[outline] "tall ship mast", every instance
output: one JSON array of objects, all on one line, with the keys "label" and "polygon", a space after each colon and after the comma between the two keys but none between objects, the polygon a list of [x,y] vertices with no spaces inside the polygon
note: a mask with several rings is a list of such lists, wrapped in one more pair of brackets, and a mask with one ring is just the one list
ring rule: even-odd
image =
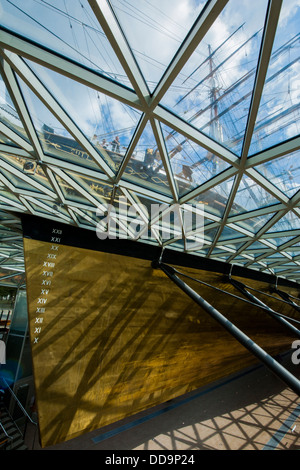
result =
[{"label": "tall ship mast", "polygon": [[[242,145],[244,131],[240,131],[231,116],[238,109],[240,113],[242,103],[251,100],[252,86],[246,86],[249,82],[253,83],[256,72],[256,64],[226,87],[219,81],[219,72],[227,66],[230,60],[240,53],[259,35],[260,31],[256,32],[230,52],[217,63],[218,54],[233,36],[243,28],[243,23],[219,45],[214,49],[208,44],[208,56],[186,77],[182,83],[187,91],[180,96],[173,109],[189,123],[220,144],[234,152],[238,146]],[[226,163],[209,152],[198,152],[192,142],[175,131],[170,131],[165,137],[174,178],[181,194],[185,194],[200,185],[203,180],[208,181],[226,168]],[[60,134],[45,121],[38,130],[38,135],[46,152],[50,155],[73,162],[83,160],[88,164],[92,159],[73,138]],[[146,187],[164,190],[169,184],[162,162],[159,158],[148,165],[144,164],[146,149],[137,147],[128,162],[126,172],[136,175],[138,182],[144,182]],[[129,142],[122,142],[118,145],[113,144],[114,129],[98,136],[96,142],[91,135],[91,141],[105,162],[113,168],[119,168],[124,158]],[[282,128],[291,124],[292,113],[299,111],[300,103],[292,103],[280,112],[271,113],[267,119],[257,120],[253,137],[258,141],[257,149],[269,135],[269,128],[279,123]],[[0,103],[0,112],[2,121],[22,136],[24,131],[17,113],[9,97]],[[291,51],[299,45],[300,32],[274,51],[269,66],[289,55]],[[291,61],[284,61],[284,65],[268,75],[265,85],[270,84],[283,74],[287,73],[300,59],[296,56]],[[209,202],[213,207],[213,200],[225,204],[228,198],[228,190],[225,195],[213,188],[198,198],[202,202]],[[209,99],[203,101],[204,106],[194,110],[187,105],[182,115],[183,103],[190,103],[193,93],[203,93],[205,89]],[[259,187],[248,188],[255,199],[260,200],[263,196]],[[95,182],[84,176],[83,181],[95,190]],[[283,179],[287,185],[292,185],[292,168],[288,178]],[[195,77],[200,70],[207,71],[198,81]],[[235,137],[228,141],[228,129],[231,125],[230,133]],[[248,210],[246,205],[237,208],[239,212]],[[187,144],[193,146],[193,155],[189,152]],[[102,191],[102,197],[110,201],[109,197]],[[153,155],[157,154],[157,147],[152,149]],[[69,187],[68,192],[72,195],[73,188]],[[243,120],[248,112],[245,107]],[[2,141],[8,143],[7,139],[3,136]],[[107,145],[102,144],[107,140]]]}]

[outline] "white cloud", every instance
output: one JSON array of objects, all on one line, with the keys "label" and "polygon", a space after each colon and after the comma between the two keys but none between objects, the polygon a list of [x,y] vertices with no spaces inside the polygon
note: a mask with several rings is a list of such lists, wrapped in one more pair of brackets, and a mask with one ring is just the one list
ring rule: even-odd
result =
[{"label": "white cloud", "polygon": [[280,17],[279,27],[283,27],[285,28],[290,20],[294,17],[300,7],[300,1],[298,0],[287,0],[283,2],[281,10]]}]

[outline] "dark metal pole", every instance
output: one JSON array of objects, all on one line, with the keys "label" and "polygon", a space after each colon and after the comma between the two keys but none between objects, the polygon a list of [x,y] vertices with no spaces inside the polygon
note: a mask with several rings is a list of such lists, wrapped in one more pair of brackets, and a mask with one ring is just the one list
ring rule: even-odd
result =
[{"label": "dark metal pole", "polygon": [[190,287],[179,278],[177,277],[175,269],[160,262],[151,264],[155,268],[159,268],[180,288],[193,300],[209,314],[213,318],[220,324],[238,341],[251,352],[261,361],[278,377],[300,397],[300,381],[252,340],[211,305]]},{"label": "dark metal pole", "polygon": [[280,314],[276,312],[269,307],[264,303],[248,291],[243,284],[238,281],[234,280],[230,278],[230,282],[246,297],[254,303],[264,308],[266,312],[270,314],[272,318],[276,319],[281,324],[288,329],[289,329],[292,334],[300,338],[300,330],[294,326],[286,320],[280,316]]},{"label": "dark metal pole", "polygon": [[300,312],[300,306],[295,303],[289,296],[288,294],[280,290],[279,290],[275,287],[271,289],[271,292],[277,293],[280,297],[291,305],[296,311]]}]

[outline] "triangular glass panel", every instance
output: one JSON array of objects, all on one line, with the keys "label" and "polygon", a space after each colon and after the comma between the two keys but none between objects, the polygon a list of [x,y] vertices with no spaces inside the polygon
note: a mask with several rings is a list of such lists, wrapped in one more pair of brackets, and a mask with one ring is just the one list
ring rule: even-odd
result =
[{"label": "triangular glass panel", "polygon": [[[223,248],[224,246],[224,249],[232,250],[236,251],[240,248],[246,243],[244,242],[240,242],[230,243],[230,241],[227,242],[229,243],[223,242],[220,244]],[[217,242],[216,246],[218,247],[219,245]]]},{"label": "triangular glass panel", "polygon": [[294,238],[295,237],[283,237],[277,238],[277,236],[273,238],[272,235],[270,232],[267,232],[267,236],[272,238],[267,238],[263,239],[265,240],[273,245],[277,248],[285,243],[286,243]]},{"label": "triangular glass panel", "polygon": [[[168,239],[177,238],[178,234],[178,219],[176,219],[177,209],[172,203],[164,202],[154,198],[146,197],[138,193],[132,194],[132,195],[138,206],[140,217],[143,221],[143,232],[142,239],[149,240],[150,242],[157,243],[158,238],[162,241]],[[147,232],[146,227],[147,220],[149,228]],[[174,219],[176,223],[174,224]]]},{"label": "triangular glass panel", "polygon": [[255,241],[255,242],[248,246],[245,251],[257,250],[264,251],[268,250],[269,248],[265,245],[262,243],[258,241]]},{"label": "triangular glass panel", "polygon": [[95,229],[95,227],[97,224],[97,223],[92,216],[93,214],[88,211],[84,210],[82,214],[82,215],[79,213],[74,211],[76,219],[81,226],[85,228],[91,228]]},{"label": "triangular glass panel", "polygon": [[267,231],[266,234],[268,234],[274,232],[281,232],[293,230],[299,230],[300,228],[300,219],[294,212],[290,211],[284,216]]},{"label": "triangular glass panel", "polygon": [[202,193],[198,196],[191,202],[196,203],[202,203],[204,206],[204,211],[215,215],[219,217],[222,217],[224,213],[232,187],[234,179],[235,177],[228,179],[206,191]]},{"label": "triangular glass panel", "polygon": [[[3,189],[3,186],[1,186],[2,183],[0,183],[1,192],[0,191],[0,196],[4,198],[17,203],[21,205],[23,205],[22,204],[18,198],[13,192]],[[1,200],[1,203],[4,204],[5,204],[5,201]]]},{"label": "triangular glass panel", "polygon": [[[143,206],[144,212],[148,218],[151,225],[149,235],[151,240],[157,241],[157,236],[163,243],[168,239],[181,240],[183,236],[182,229],[182,224],[178,217],[178,206],[171,203],[164,202],[153,199],[141,197],[139,194],[139,199]],[[202,237],[203,231],[201,226],[198,231],[198,233],[194,225],[189,232],[189,227],[187,228],[188,234],[188,242],[192,241],[192,237],[191,232],[196,233],[195,237],[196,239],[200,238],[201,240],[196,246],[192,243],[196,251],[202,245]],[[185,214],[183,214],[184,210],[182,205],[181,209],[182,219],[186,224],[185,229],[191,221],[188,217],[185,220]],[[198,219],[193,217],[192,223],[197,223]],[[188,248],[190,248],[189,244]]]},{"label": "triangular glass panel", "polygon": [[3,144],[19,148],[16,144],[6,137],[4,134],[0,133],[0,144]]},{"label": "triangular glass panel", "polygon": [[[263,263],[262,261],[262,263],[258,262],[254,263],[250,263],[252,264],[248,265],[249,269],[251,269],[256,270],[269,272],[268,270],[266,271],[267,268],[266,267]],[[247,264],[250,262],[248,261],[249,262],[245,264]]]},{"label": "triangular glass panel", "polygon": [[36,213],[40,213],[49,216],[54,216],[61,217],[63,220],[72,221],[70,214],[64,206],[64,205],[55,201],[49,202],[50,201],[41,200],[35,197],[34,202],[28,199],[28,202],[32,208],[33,208]]},{"label": "triangular glass panel", "polygon": [[[16,110],[12,100],[5,84],[0,73],[0,121],[16,133],[26,140],[29,141],[25,130],[24,129],[22,122]],[[16,145],[11,143],[6,137],[4,143],[8,143],[11,145]]]},{"label": "triangular glass panel", "polygon": [[[299,267],[295,265],[295,263],[291,261],[292,262],[288,262],[288,260],[285,261],[287,262],[284,262],[279,265],[280,267],[281,268],[286,268],[284,269],[292,268],[296,268],[296,266],[299,270]],[[280,259],[277,259],[277,263],[278,262],[282,261],[281,257]],[[275,261],[272,262],[276,263],[276,259]]]},{"label": "triangular glass panel", "polygon": [[[135,197],[133,195],[133,204],[132,200],[125,196],[118,187],[114,192],[114,197],[110,197],[110,199],[106,202],[111,205],[115,214],[122,220],[131,224],[134,220],[138,225],[141,221],[144,226],[144,220],[148,220],[147,221],[146,227],[150,221],[151,213],[151,208],[149,213],[148,213],[145,205]],[[144,216],[142,220],[141,214]]]},{"label": "triangular glass panel", "polygon": [[63,179],[61,178],[57,175],[55,175],[55,178],[62,192],[67,203],[69,202],[77,204],[79,203],[84,205],[87,206],[92,206],[92,203],[83,196],[85,195],[82,194],[70,184]]},{"label": "triangular glass panel", "polygon": [[167,175],[160,157],[156,141],[152,129],[151,125],[148,121],[134,151],[124,171],[123,178],[129,181],[145,188],[150,189],[156,192],[171,196],[171,192]]},{"label": "triangular glass panel", "polygon": [[260,256],[265,253],[271,250],[270,247],[269,247],[258,241],[256,241],[247,247],[244,252],[248,254],[250,254],[256,258],[256,257]]},{"label": "triangular glass panel", "polygon": [[40,194],[40,190],[32,185],[10,172],[6,170],[1,168],[0,170],[0,174],[2,174],[14,187],[18,189],[21,194],[22,190],[27,191],[35,192],[36,194]]},{"label": "triangular glass panel", "polygon": [[299,71],[298,67],[299,61],[299,36],[300,6],[286,0],[282,5],[271,57],[265,83],[263,90],[255,126],[249,153],[251,155],[298,135],[300,131],[299,124]]},{"label": "triangular glass panel", "polygon": [[[244,131],[246,126],[251,99],[266,12],[267,1],[242,3],[238,0],[232,0],[227,4],[218,18],[213,24],[172,85],[162,100],[162,104],[169,108],[174,112],[213,139],[240,155],[242,147]],[[249,21],[253,16],[256,21]]]},{"label": "triangular glass panel", "polygon": [[60,122],[28,87],[20,78],[19,80],[20,85],[35,128],[44,152],[59,160],[65,161],[82,166],[87,167],[101,171],[98,164],[90,157],[82,147],[71,135]]},{"label": "triangular glass panel", "polygon": [[204,249],[195,250],[194,253],[202,257],[203,255],[203,257],[207,255],[209,252],[209,248],[202,248]]},{"label": "triangular glass panel", "polygon": [[170,2],[166,1],[154,2],[142,2],[138,1],[130,2],[124,2],[120,0],[112,0],[112,6],[135,56],[151,92],[153,91],[158,82],[188,31],[206,3],[206,0],[198,1],[189,6],[187,3],[180,0],[173,0],[170,9]]},{"label": "triangular glass panel", "polygon": [[297,244],[293,245],[290,246],[284,249],[285,252],[294,257],[300,255],[300,247],[298,242]]},{"label": "triangular glass panel", "polygon": [[185,243],[183,239],[178,239],[180,240],[177,240],[169,244],[168,243],[168,248],[178,249],[179,251],[183,251],[185,248]]},{"label": "triangular glass panel", "polygon": [[[190,251],[204,254],[203,250],[201,249],[204,235],[204,225],[209,242],[216,233],[217,229],[210,229],[209,226],[210,221],[204,218],[201,212],[197,214],[195,204],[188,210],[189,203],[182,205],[180,209],[183,223],[179,221],[177,216],[179,207],[175,204],[164,202],[150,198],[144,197],[138,194],[138,197],[134,197],[140,206],[141,203],[144,216],[145,214],[144,220],[148,220],[160,235],[163,241],[165,233],[169,230],[170,236],[169,238],[180,239],[183,237],[182,228],[184,229],[187,241],[186,248]],[[151,237],[157,239],[152,232]]]},{"label": "triangular glass panel", "polygon": [[241,180],[239,187],[234,200],[230,214],[230,217],[243,213],[250,211],[277,204],[280,202],[275,198],[268,192],[262,187],[249,177],[246,175],[244,175]]},{"label": "triangular glass panel", "polygon": [[253,233],[257,233],[269,220],[273,217],[274,213],[270,213],[261,216],[248,218],[244,220],[234,222],[236,223],[234,224],[244,229]]},{"label": "triangular glass panel", "polygon": [[279,261],[286,260],[288,262],[287,258],[282,254],[277,252],[267,256],[266,259],[267,260],[274,262],[277,260],[281,260]]},{"label": "triangular glass panel", "polygon": [[[104,232],[108,231],[112,238],[128,238],[136,240],[142,236],[142,241],[147,242],[151,240],[150,232],[147,228],[149,223],[145,223],[143,219],[140,215],[138,207],[132,205],[131,200],[125,197],[123,193],[118,188],[111,197],[109,204],[104,206],[106,210],[96,212],[98,215],[98,226],[103,228]],[[102,221],[103,217],[104,215],[104,224]]]},{"label": "triangular glass panel", "polygon": [[132,195],[132,196],[137,204],[139,205],[144,212],[150,223],[150,219],[154,218],[154,214],[158,213],[157,212],[157,209],[160,205],[160,211],[161,211],[165,208],[171,205],[171,201],[170,200],[170,204],[166,203],[164,203],[158,199],[147,197],[136,192],[135,191]]},{"label": "triangular glass panel", "polygon": [[1,25],[43,46],[77,62],[110,78],[130,86],[129,81],[110,44],[90,6],[88,0],[82,0],[78,2],[39,2],[1,2]]},{"label": "triangular glass panel", "polygon": [[[31,201],[27,201],[28,205],[30,206],[32,210],[41,215],[49,216],[54,214],[48,211],[46,207],[42,206],[41,206],[38,204],[36,204]],[[29,213],[28,209],[27,210]]]},{"label": "triangular glass panel", "polygon": [[80,129],[111,169],[116,173],[121,163],[141,116],[140,112],[129,106],[67,77],[32,62],[27,61],[30,66],[60,104]]},{"label": "triangular glass panel", "polygon": [[226,256],[230,256],[230,253],[225,250],[227,249],[218,248],[214,248],[211,255],[214,256],[222,256],[222,257],[226,255]]},{"label": "triangular glass panel", "polygon": [[218,230],[218,228],[206,228],[204,231],[204,245],[210,244],[213,242]]},{"label": "triangular glass panel", "polygon": [[218,240],[219,242],[228,240],[229,241],[235,239],[241,238],[245,238],[245,243],[247,240],[244,234],[229,227],[225,226],[223,229],[221,234]]},{"label": "triangular glass panel", "polygon": [[210,254],[210,258],[215,259],[220,261],[224,261],[224,262],[228,260],[228,258],[232,255],[229,253],[227,253],[223,251],[218,249],[214,249],[211,255]]},{"label": "triangular glass panel", "polygon": [[[265,240],[269,242],[277,247],[278,247],[287,242],[293,238],[293,236],[289,236],[291,237],[284,237],[276,238],[278,237],[266,238]],[[266,232],[269,237],[271,236],[271,234],[268,230],[268,232]]]},{"label": "triangular glass panel", "polygon": [[300,189],[300,151],[298,150],[290,154],[280,158],[273,159],[265,163],[256,166],[255,169],[261,174],[269,181],[272,183],[286,195],[290,198]]},{"label": "triangular glass panel", "polygon": [[[80,203],[89,206],[93,206],[93,202],[86,198],[84,194],[80,192],[80,189],[76,189],[76,184],[82,187],[83,191],[91,195],[97,201],[109,204],[111,196],[112,190],[112,186],[89,176],[79,175],[69,171],[66,175],[66,179],[55,174],[55,177],[61,189],[66,200],[73,203]],[[75,181],[73,186],[68,180],[67,176]]]},{"label": "triangular glass panel", "polygon": [[211,153],[165,125],[162,127],[172,170],[178,189],[180,197],[184,195],[194,188],[206,182],[229,167],[229,164]]},{"label": "triangular glass panel", "polygon": [[[53,190],[52,186],[47,177],[41,165],[37,164],[34,160],[21,157],[11,156],[0,153],[0,160],[2,160],[10,165],[11,169],[7,169],[1,168],[1,171],[14,186],[19,189],[27,189],[31,191],[40,192],[41,190],[40,185],[38,189],[34,183],[38,183],[48,189]],[[30,181],[25,181],[18,176],[14,170],[15,169],[25,174]]]},{"label": "triangular glass panel", "polygon": [[231,250],[226,250],[226,247],[222,248],[218,247],[215,247],[212,253],[212,257],[215,257],[219,259],[228,259],[232,257],[234,257],[234,264],[237,259],[238,258],[243,260],[246,259],[242,256],[237,257],[236,254],[236,252],[234,252]]}]

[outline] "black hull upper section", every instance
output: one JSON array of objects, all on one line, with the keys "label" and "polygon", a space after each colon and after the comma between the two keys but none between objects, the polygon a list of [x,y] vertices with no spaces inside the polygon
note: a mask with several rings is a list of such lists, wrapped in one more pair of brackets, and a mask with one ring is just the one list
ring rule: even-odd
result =
[{"label": "black hull upper section", "polygon": [[[22,220],[23,232],[23,237],[49,242],[49,234],[55,225],[58,229],[63,227],[63,237],[61,241],[64,245],[127,256],[146,260],[150,263],[160,258],[162,250],[159,246],[141,242],[137,242],[129,239],[110,239],[100,240],[97,236],[96,231],[89,230],[73,226],[34,216],[21,214],[20,216]],[[167,264],[180,266],[213,272],[226,275],[230,273],[235,276],[260,281],[273,285],[284,286],[300,290],[300,286],[295,282],[266,273],[257,271],[237,265],[232,266],[228,263],[166,248],[163,252],[163,262]]]}]

